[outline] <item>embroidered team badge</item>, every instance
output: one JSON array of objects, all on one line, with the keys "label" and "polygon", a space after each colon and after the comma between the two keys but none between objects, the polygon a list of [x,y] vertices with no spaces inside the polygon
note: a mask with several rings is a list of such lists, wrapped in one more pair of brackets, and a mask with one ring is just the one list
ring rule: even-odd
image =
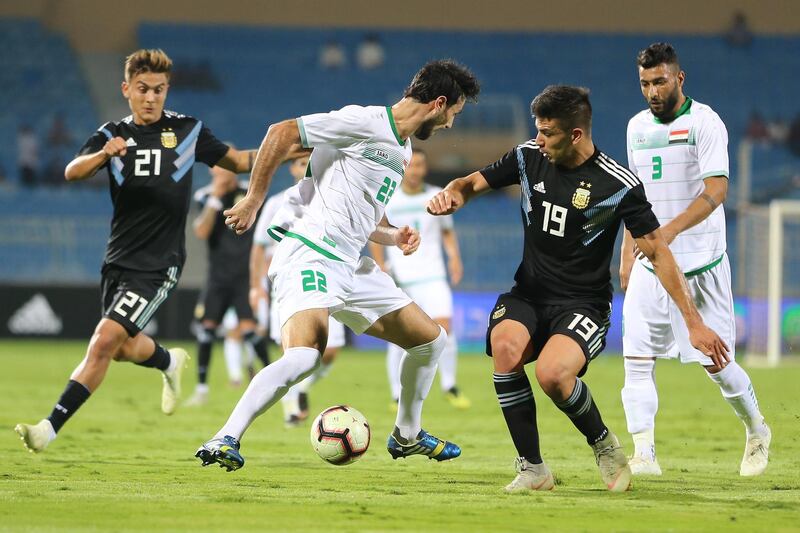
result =
[{"label": "embroidered team badge", "polygon": [[580,209],[585,209],[589,205],[590,197],[590,193],[591,183],[581,181],[579,186],[576,190],[572,197],[572,204],[575,208]]},{"label": "embroidered team badge", "polygon": [[492,320],[496,320],[502,317],[506,312],[506,307],[502,304],[496,308],[492,315]]},{"label": "embroidered team badge", "polygon": [[177,147],[177,137],[175,133],[171,130],[166,130],[161,132],[161,143],[163,147],[170,149]]}]

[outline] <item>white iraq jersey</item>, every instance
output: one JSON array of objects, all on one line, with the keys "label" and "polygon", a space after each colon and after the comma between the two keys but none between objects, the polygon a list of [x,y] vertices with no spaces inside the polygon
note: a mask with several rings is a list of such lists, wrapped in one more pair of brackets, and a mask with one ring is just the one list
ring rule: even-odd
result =
[{"label": "white iraq jersey", "polygon": [[442,231],[453,228],[452,216],[434,216],[429,214],[426,207],[428,200],[443,189],[426,184],[421,192],[416,194],[408,194],[399,188],[386,209],[387,220],[393,225],[399,227],[407,225],[418,230],[421,238],[420,246],[415,253],[407,256],[396,246],[386,247],[386,254],[392,275],[400,287],[431,281],[439,281],[446,280],[446,272],[442,249]]},{"label": "white iraq jersey", "polygon": [[277,214],[283,205],[288,189],[279,192],[268,198],[262,210],[255,227],[255,231],[253,239],[255,243],[264,246],[266,256],[271,257],[273,249],[278,243],[268,234],[269,227],[273,224]]},{"label": "white iraq jersey", "polygon": [[286,198],[269,231],[271,236],[277,240],[287,237],[295,238],[329,259],[355,262],[383,216],[386,205],[399,188],[412,152],[410,139],[401,139],[398,135],[390,107],[349,105],[337,111],[303,116],[297,119],[302,145],[313,150],[305,178],[287,191]]},{"label": "white iraq jersey", "polygon": [[[729,176],[729,162],[727,149],[728,137],[724,123],[710,107],[688,97],[674,120],[668,123],[661,123],[649,109],[640,112],[629,121],[627,132],[627,146],[629,167],[636,173],[644,185],[647,197],[660,223],[664,225],[686,209],[704,190],[704,178],[716,176]],[[684,273],[693,272],[716,264],[726,250],[726,226],[723,206],[719,206],[702,222],[678,235],[669,246],[678,264]],[[648,259],[642,259],[646,267],[653,268]]]}]

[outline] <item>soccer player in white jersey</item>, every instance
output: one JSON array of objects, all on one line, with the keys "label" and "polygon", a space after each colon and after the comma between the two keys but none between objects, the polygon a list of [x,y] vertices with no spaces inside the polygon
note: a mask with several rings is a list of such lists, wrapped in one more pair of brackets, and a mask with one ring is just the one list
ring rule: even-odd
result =
[{"label": "soccer player in white jersey", "polygon": [[268,272],[275,289],[281,324],[283,357],[257,374],[223,427],[195,453],[205,465],[217,462],[231,471],[245,464],[239,452],[241,437],[254,419],[284,395],[288,388],[316,370],[326,346],[330,314],[359,334],[365,333],[400,346],[408,352],[401,362],[401,391],[395,426],[388,439],[387,450],[395,458],[419,454],[442,461],[460,456],[460,447],[429,434],[421,428],[422,405],[432,383],[440,355],[446,343],[447,333],[406,296],[372,259],[359,256],[368,240],[399,247],[409,255],[419,247],[419,232],[407,226],[399,228],[389,225],[383,211],[398,187],[412,155],[410,135],[424,140],[441,128],[450,128],[467,101],[477,99],[479,83],[467,69],[450,60],[428,62],[415,76],[400,101],[389,107],[349,105],[337,111],[307,115],[272,125],[261,144],[246,197],[226,212],[226,223],[240,235],[251,227],[277,167],[285,161],[311,152],[309,176],[288,191],[282,207],[268,232],[279,242]]},{"label": "soccer player in white jersey", "polygon": [[[443,246],[448,258],[447,264],[451,283],[456,286],[462,278],[463,269],[455,230],[450,216],[435,217],[426,211],[428,198],[442,189],[425,183],[428,168],[426,152],[415,149],[401,185],[386,209],[387,221],[396,226],[410,226],[419,230],[421,239],[420,249],[414,254],[406,256],[397,248],[387,248],[384,255],[384,247],[376,243],[369,242],[370,253],[382,269],[390,274],[398,285],[430,316],[447,332],[447,344],[439,360],[440,386],[450,404],[459,409],[469,408],[471,404],[468,398],[461,393],[456,383],[457,351],[456,338],[450,327],[453,303],[442,251]],[[392,408],[396,407],[400,389],[400,362],[404,354],[403,348],[390,343],[387,349],[387,370],[393,401]]]},{"label": "soccer player in white jersey", "polygon": [[[268,235],[268,231],[285,198],[286,189],[277,193],[268,199],[257,221],[250,258],[250,298],[252,307],[258,310],[259,318],[268,327],[270,336],[276,344],[281,345],[280,322],[277,305],[269,306],[267,271],[278,243]],[[308,417],[308,392],[311,386],[329,373],[338,351],[345,343],[344,325],[330,316],[328,326],[329,330],[326,348],[323,353],[320,366],[310,375],[302,381],[292,386],[281,400],[284,412],[284,420],[287,427],[295,427]],[[309,158],[306,154],[293,160],[289,165],[289,171],[297,184],[303,178],[308,168]]]},{"label": "soccer player in white jersey", "polygon": [[640,86],[649,107],[629,120],[627,132],[628,163],[644,184],[648,198],[661,224],[661,231],[685,276],[703,320],[718,333],[730,348],[731,362],[718,366],[689,343],[685,325],[653,273],[650,263],[638,252],[627,230],[623,241],[620,278],[626,293],[623,311],[624,328],[623,345],[625,380],[622,396],[629,431],[633,437],[635,449],[630,465],[634,474],[661,475],[661,469],[656,457],[654,431],[658,400],[655,378],[656,358],[679,358],[682,363],[700,363],[746,427],[746,446],[740,469],[741,476],[761,475],[767,465],[771,435],[759,408],[749,375],[734,361],[735,327],[730,268],[726,250],[725,216],[722,205],[727,193],[729,172],[726,128],[720,118],[709,106],[693,100],[682,92],[685,74],[680,68],[676,52],[670,44],[656,43],[641,51],[637,58]]}]

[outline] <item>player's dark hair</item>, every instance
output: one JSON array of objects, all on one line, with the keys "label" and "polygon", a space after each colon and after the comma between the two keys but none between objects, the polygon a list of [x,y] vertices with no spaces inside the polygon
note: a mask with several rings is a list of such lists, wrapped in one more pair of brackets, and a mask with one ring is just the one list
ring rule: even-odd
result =
[{"label": "player's dark hair", "polygon": [[579,127],[587,131],[591,131],[592,109],[589,97],[589,88],[561,85],[550,85],[534,98],[531,104],[531,111],[533,116],[543,119],[556,119],[560,121],[562,127],[567,131]]},{"label": "player's dark hair", "polygon": [[637,65],[644,69],[652,68],[662,64],[672,65],[680,69],[678,56],[673,46],[668,43],[658,42],[660,43],[654,43],[642,50],[637,55]]},{"label": "player's dark hair", "polygon": [[427,62],[416,74],[402,96],[413,98],[422,103],[428,103],[441,96],[446,96],[448,106],[453,105],[462,97],[471,102],[476,102],[480,89],[478,80],[468,68],[450,59]]},{"label": "player's dark hair", "polygon": [[125,63],[125,81],[128,82],[139,74],[148,72],[159,73],[165,73],[168,79],[170,79],[172,65],[172,61],[162,49],[140,49],[127,56]]}]

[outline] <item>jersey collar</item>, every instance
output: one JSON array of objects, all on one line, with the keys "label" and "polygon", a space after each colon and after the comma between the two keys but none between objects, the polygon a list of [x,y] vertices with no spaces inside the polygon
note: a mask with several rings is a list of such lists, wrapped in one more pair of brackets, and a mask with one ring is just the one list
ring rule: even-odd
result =
[{"label": "jersey collar", "polygon": [[693,100],[687,95],[684,103],[679,109],[675,116],[671,120],[664,122],[654,115],[653,114],[653,119],[657,124],[661,124],[670,123],[674,121],[679,117],[685,114],[690,114],[690,110]]},{"label": "jersey collar", "polygon": [[399,145],[405,146],[406,140],[401,139],[398,133],[392,111],[391,106],[386,106],[387,114],[390,125],[393,133]]}]

